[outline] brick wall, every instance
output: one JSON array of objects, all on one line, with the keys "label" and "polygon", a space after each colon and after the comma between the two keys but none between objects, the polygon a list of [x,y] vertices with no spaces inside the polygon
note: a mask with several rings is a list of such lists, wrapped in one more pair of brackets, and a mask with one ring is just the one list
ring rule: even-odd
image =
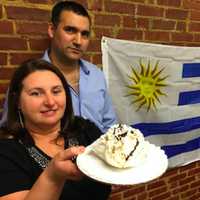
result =
[{"label": "brick wall", "polygon": [[[85,58],[101,66],[100,40],[103,35],[116,38],[138,41],[188,46],[200,46],[200,0],[80,0],[91,12],[93,28],[91,44]],[[1,0],[0,3],[0,112],[1,112],[4,99],[11,75],[19,63],[29,58],[41,56],[44,49],[47,48],[49,43],[47,35],[47,25],[50,13],[51,7],[55,0]],[[200,199],[200,162],[195,162],[187,166],[173,169],[168,171],[161,177],[146,184],[141,184],[134,186],[118,187],[114,187],[110,200],[196,200]]]}]

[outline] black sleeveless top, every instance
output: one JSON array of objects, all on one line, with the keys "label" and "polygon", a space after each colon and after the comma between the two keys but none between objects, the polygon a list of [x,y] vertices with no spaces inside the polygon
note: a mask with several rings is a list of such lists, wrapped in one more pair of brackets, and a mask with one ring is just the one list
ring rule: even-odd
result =
[{"label": "black sleeveless top", "polygon": [[[51,158],[34,145],[28,146],[29,148],[20,141],[13,139],[1,139],[0,142],[0,196],[6,195],[12,193],[19,191],[25,190],[29,190],[42,172],[45,165],[49,162]],[[79,200],[83,199],[88,200],[107,200],[111,191],[111,187],[102,183],[94,181],[86,177],[79,181],[71,181],[67,180],[65,184],[61,195],[59,200]],[[77,135],[77,140],[80,145],[86,146],[90,144],[95,140],[102,134],[100,130],[90,121],[81,119],[76,122],[78,122],[76,128],[78,128],[79,135]]]}]

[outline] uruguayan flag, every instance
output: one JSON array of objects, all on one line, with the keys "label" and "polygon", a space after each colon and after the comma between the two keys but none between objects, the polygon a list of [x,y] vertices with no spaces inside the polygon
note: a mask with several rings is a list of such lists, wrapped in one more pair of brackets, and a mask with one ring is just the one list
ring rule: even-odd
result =
[{"label": "uruguayan flag", "polygon": [[153,143],[162,147],[168,156],[169,160],[169,167],[181,166],[200,159],[200,48],[194,47],[183,47],[163,45],[136,42],[114,39],[103,37],[102,41],[103,67],[107,82],[109,91],[111,95],[115,109],[121,123],[125,123],[140,129],[148,140]]}]

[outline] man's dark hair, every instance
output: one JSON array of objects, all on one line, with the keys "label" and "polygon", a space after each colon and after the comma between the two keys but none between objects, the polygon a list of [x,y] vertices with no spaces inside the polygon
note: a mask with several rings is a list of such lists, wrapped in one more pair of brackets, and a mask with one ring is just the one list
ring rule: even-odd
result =
[{"label": "man's dark hair", "polygon": [[87,17],[91,25],[91,19],[86,9],[80,4],[76,2],[72,1],[61,1],[54,5],[54,6],[52,10],[51,21],[54,26],[57,26],[58,25],[60,20],[60,16],[63,11],[71,11],[77,14],[82,16]]}]

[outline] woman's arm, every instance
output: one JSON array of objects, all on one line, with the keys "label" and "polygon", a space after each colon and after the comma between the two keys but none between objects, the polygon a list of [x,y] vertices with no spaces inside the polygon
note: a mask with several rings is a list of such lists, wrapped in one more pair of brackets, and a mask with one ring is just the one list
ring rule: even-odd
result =
[{"label": "woman's arm", "polygon": [[45,200],[58,200],[62,191],[64,184],[66,180],[80,180],[83,175],[82,174],[78,169],[76,165],[71,161],[72,157],[76,156],[84,151],[84,147],[73,147],[61,152],[56,155],[49,164],[49,165],[43,172],[39,177],[31,189],[32,190],[26,191],[28,190],[24,191],[17,192],[7,195],[0,197],[0,200],[34,200],[38,199]]}]

